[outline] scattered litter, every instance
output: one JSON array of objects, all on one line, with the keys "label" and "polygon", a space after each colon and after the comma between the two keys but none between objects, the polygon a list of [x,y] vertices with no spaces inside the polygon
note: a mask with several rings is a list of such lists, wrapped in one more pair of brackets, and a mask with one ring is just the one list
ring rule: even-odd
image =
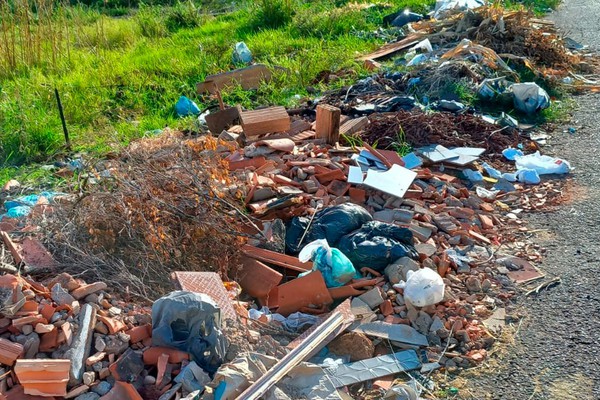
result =
[{"label": "scattered litter", "polygon": [[423,307],[436,304],[443,301],[445,285],[442,279],[438,273],[428,268],[423,268],[416,271],[408,271],[406,282],[400,282],[397,286],[404,290],[405,299],[415,306],[419,307]]},{"label": "scattered litter", "polygon": [[175,110],[178,116],[183,117],[195,115],[200,115],[200,110],[196,103],[191,100],[185,96],[181,96],[175,105]]},{"label": "scattered litter", "polygon": [[237,42],[234,48],[232,58],[233,63],[236,64],[242,63],[243,64],[249,64],[252,60],[252,54],[250,50],[247,45],[243,42]]}]

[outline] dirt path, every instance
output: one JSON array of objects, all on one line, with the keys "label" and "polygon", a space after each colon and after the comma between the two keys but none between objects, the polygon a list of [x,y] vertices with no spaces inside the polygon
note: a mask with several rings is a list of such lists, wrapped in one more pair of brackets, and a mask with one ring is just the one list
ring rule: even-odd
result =
[{"label": "dirt path", "polygon": [[[569,160],[576,169],[574,173],[575,192],[572,201],[557,212],[527,216],[532,230],[543,230],[532,238],[549,251],[541,267],[548,277],[561,276],[562,284],[533,298],[526,299],[524,305],[528,315],[518,333],[516,343],[498,370],[471,381],[477,399],[498,399],[525,400],[554,399],[559,400],[572,399],[583,400],[600,399],[600,100],[600,96],[578,96],[578,108],[570,125],[578,128],[574,136],[557,129],[546,151]],[[600,0],[565,0],[564,4],[551,17],[568,36],[600,51]]]}]

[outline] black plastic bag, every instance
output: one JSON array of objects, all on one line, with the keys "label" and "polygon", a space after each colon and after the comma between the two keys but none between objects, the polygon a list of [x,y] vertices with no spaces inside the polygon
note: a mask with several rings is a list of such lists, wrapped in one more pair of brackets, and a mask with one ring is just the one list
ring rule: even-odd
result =
[{"label": "black plastic bag", "polygon": [[302,243],[299,243],[306,229],[309,224],[310,218],[306,217],[295,217],[286,228],[286,248],[288,253],[292,254],[296,254],[307,244],[315,240],[322,239],[326,239],[328,243],[331,247],[336,247],[337,243],[341,237],[359,228],[365,223],[373,220],[369,212],[359,205],[348,203],[326,208],[316,213],[311,225]]},{"label": "black plastic bag", "polygon": [[341,251],[350,259],[357,270],[364,267],[368,267],[378,271],[382,271],[390,264],[399,258],[407,256],[417,260],[418,254],[413,245],[413,237],[412,233],[409,229],[386,223],[375,221],[371,221],[366,223],[359,229],[342,237],[337,244],[337,248]]},{"label": "black plastic bag", "polygon": [[203,294],[184,291],[175,291],[155,301],[152,307],[152,321],[153,325],[152,340],[153,345],[171,347],[190,353],[194,361],[205,371],[212,374],[219,368],[225,357],[228,345],[226,337],[220,330],[220,309],[210,296]]}]

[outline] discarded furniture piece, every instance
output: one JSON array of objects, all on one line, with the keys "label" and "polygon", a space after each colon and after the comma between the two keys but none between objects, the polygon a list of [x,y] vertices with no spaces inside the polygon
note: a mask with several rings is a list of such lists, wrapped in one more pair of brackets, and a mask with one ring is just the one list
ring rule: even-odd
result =
[{"label": "discarded furniture piece", "polygon": [[316,139],[325,139],[328,144],[333,145],[339,141],[340,127],[340,121],[341,111],[339,108],[326,104],[319,104],[316,109]]},{"label": "discarded furniture piece", "polygon": [[238,84],[245,90],[254,89],[258,88],[261,82],[270,80],[272,76],[272,71],[266,66],[262,64],[256,64],[248,67],[222,73],[207,76],[204,82],[197,83],[197,91],[199,94],[206,93],[215,94],[225,88],[233,87]]},{"label": "discarded furniture piece", "polygon": [[69,374],[71,361],[67,359],[61,359],[57,360],[53,359],[22,359],[16,361],[14,371],[24,389],[25,394],[50,397],[51,396],[65,396],[67,393],[67,383],[69,380]]},{"label": "discarded furniture piece", "polygon": [[268,133],[273,133],[284,132],[290,129],[291,124],[289,115],[284,107],[277,106],[268,108],[248,111],[244,111],[240,113],[240,120],[244,133],[247,137],[251,136],[255,136]]}]

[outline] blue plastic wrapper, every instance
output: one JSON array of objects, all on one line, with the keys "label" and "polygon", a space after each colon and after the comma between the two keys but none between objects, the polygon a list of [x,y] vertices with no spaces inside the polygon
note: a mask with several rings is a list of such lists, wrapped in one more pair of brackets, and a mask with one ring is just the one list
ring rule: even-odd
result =
[{"label": "blue plastic wrapper", "polygon": [[352,263],[341,251],[335,248],[330,248],[326,240],[320,239],[307,244],[302,250],[299,255],[299,260],[305,262],[309,260],[313,260],[313,270],[318,270],[322,273],[325,283],[328,288],[338,287],[344,285],[354,278],[358,278],[359,276]]},{"label": "blue plastic wrapper", "polygon": [[175,106],[176,113],[181,117],[200,114],[200,110],[198,106],[191,100],[185,96],[181,96],[177,102]]}]

